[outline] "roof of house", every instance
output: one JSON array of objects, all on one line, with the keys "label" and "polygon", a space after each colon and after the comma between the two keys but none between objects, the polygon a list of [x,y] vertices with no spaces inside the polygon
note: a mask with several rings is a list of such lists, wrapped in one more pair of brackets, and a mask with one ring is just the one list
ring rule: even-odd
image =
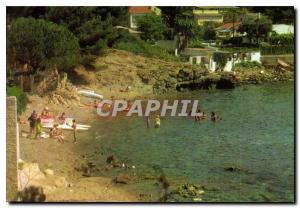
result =
[{"label": "roof of house", "polygon": [[129,8],[129,13],[136,14],[151,13],[152,11],[151,12],[151,7],[149,6],[132,6],[130,7]]},{"label": "roof of house", "polygon": [[237,23],[232,24],[234,23],[226,23],[216,28],[216,30],[220,30],[218,31],[225,30],[229,30],[233,28],[233,25],[236,30],[239,26],[240,26],[241,22],[235,22]]}]

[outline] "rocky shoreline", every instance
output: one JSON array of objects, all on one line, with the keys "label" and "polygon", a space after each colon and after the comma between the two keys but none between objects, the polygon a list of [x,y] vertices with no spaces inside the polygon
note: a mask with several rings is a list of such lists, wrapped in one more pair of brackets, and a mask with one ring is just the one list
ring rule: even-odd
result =
[{"label": "rocky shoreline", "polygon": [[204,69],[191,67],[178,70],[178,72],[171,71],[163,71],[158,75],[153,71],[142,72],[138,73],[142,81],[146,84],[153,84],[153,92],[156,94],[161,94],[166,93],[169,91],[178,91],[182,92],[191,90],[206,89],[232,89],[238,86],[248,84],[260,84],[268,82],[288,81],[294,79],[294,74],[291,70],[283,73],[279,73],[272,69],[266,68],[262,68],[247,70],[237,70],[233,72],[221,72],[211,73]]},{"label": "rocky shoreline", "polygon": [[[72,84],[68,81],[65,85],[41,97],[31,95],[25,112],[20,117],[20,136],[23,131],[27,131],[26,119],[34,108],[39,112],[47,105],[55,115],[65,112],[73,117],[80,123],[89,123],[95,118],[94,109],[83,105],[91,100],[84,98],[79,99],[75,89],[89,87],[98,91],[106,98],[113,96],[117,99],[135,99],[155,96],[171,92],[182,92],[201,89],[232,89],[238,86],[250,84],[259,84],[270,82],[294,80],[294,72],[290,71],[279,73],[272,68],[238,69],[233,72],[221,72],[211,73],[203,67],[165,62],[161,61],[159,67],[149,63],[149,68],[141,64],[132,69],[132,65],[126,67],[122,65],[118,68],[106,68],[102,71],[81,75],[87,79],[91,84],[81,85]],[[170,189],[166,178],[163,177],[163,173],[159,172],[154,175],[148,175],[136,176],[134,164],[127,164],[123,161],[118,161],[116,157],[108,153],[94,152],[100,154],[101,160],[106,161],[106,165],[101,166],[86,158],[93,144],[84,144],[79,135],[79,143],[76,147],[71,143],[72,134],[67,132],[68,143],[60,144],[53,140],[34,140],[20,137],[21,157],[26,162],[38,164],[42,170],[52,169],[59,176],[63,176],[68,181],[61,187],[56,187],[54,192],[50,194],[46,200],[53,201],[155,201],[159,200],[167,201],[172,194],[195,198],[195,201],[201,201],[202,188],[198,185],[188,184],[178,184]],[[142,180],[151,180],[156,181],[162,192],[155,196],[148,193],[127,193],[122,186],[137,183]],[[108,67],[120,66],[113,56],[108,59],[100,60],[103,65],[109,63]],[[111,178],[97,177],[101,171],[116,171],[120,172]],[[130,71],[130,76],[122,78],[121,69]],[[132,85],[132,90],[128,92],[120,92],[128,85]],[[111,77],[110,83],[104,84],[103,80]],[[128,55],[115,50],[116,55]],[[228,171],[237,171],[233,167]],[[93,185],[92,192],[88,189]],[[155,60],[146,59],[150,62]],[[35,147],[34,152],[31,147]]]}]

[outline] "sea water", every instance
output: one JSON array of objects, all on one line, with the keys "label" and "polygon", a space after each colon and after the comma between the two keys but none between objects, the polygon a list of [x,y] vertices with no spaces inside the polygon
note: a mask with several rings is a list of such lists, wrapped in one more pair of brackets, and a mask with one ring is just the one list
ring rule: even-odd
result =
[{"label": "sea water", "polygon": [[[154,115],[151,119],[151,126],[147,128],[146,119],[142,117],[120,117],[109,119],[100,119],[95,121],[89,135],[89,139],[82,142],[87,142],[97,149],[102,156],[114,155],[130,166],[134,165],[137,176],[150,175],[159,176],[158,170],[164,173],[172,186],[175,186],[186,183],[203,185],[206,189],[202,197],[203,202],[294,202],[294,87],[294,82],[244,86],[231,90],[204,90],[162,96],[166,99],[198,99],[202,109],[209,115],[211,111],[217,112],[223,119],[218,122],[212,122],[208,119],[196,123],[192,117],[161,117],[161,125],[159,129],[154,128]],[[161,191],[157,181],[141,180],[123,188],[140,193],[149,193],[153,192],[154,196]],[[240,171],[227,171],[223,168],[232,166],[239,167]],[[101,161],[95,155],[90,158],[104,166],[105,160]],[[173,201],[192,201],[192,198],[179,198],[172,198]],[[104,171],[101,175],[109,176],[117,173],[115,171]]]}]

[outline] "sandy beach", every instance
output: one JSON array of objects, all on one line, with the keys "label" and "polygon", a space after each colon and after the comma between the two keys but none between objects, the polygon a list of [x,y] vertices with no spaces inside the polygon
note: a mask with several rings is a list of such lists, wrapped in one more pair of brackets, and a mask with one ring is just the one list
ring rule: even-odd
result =
[{"label": "sandy beach", "polygon": [[79,106],[71,106],[68,108],[64,108],[50,104],[46,104],[42,98],[35,96],[30,96],[30,104],[28,105],[26,110],[20,117],[21,122],[20,127],[20,157],[27,163],[38,163],[40,170],[50,169],[53,170],[55,175],[64,177],[68,183],[67,187],[58,187],[53,191],[46,195],[46,201],[82,201],[91,202],[95,201],[110,202],[116,202],[137,201],[137,197],[133,193],[129,193],[116,186],[112,179],[101,177],[85,177],[78,169],[86,164],[86,161],[78,151],[82,138],[79,132],[78,135],[78,144],[73,144],[73,139],[72,132],[64,131],[66,142],[62,144],[53,139],[35,139],[22,137],[22,132],[28,132],[29,127],[27,123],[23,123],[33,110],[34,108],[37,112],[41,112],[43,106],[47,105],[53,114],[57,115],[63,111],[68,115],[71,115],[81,123],[85,123],[87,124],[91,117],[95,117],[93,108],[84,108],[84,110],[78,110]]}]

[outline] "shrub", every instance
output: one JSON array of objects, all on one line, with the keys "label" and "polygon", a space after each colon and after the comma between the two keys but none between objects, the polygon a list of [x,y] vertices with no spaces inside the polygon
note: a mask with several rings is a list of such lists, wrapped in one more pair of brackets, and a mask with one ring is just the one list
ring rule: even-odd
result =
[{"label": "shrub", "polygon": [[26,108],[27,101],[28,101],[26,96],[23,91],[19,88],[15,86],[11,87],[7,87],[6,91],[6,95],[9,96],[16,96],[17,100],[17,110],[18,114],[23,113]]},{"label": "shrub", "polygon": [[203,46],[203,41],[198,39],[191,39],[189,42],[189,43],[188,47],[191,48],[205,48],[204,44]]},{"label": "shrub", "polygon": [[40,19],[28,18],[18,18],[12,22],[8,29],[7,40],[8,38],[8,59],[14,62],[15,61],[22,65],[27,64],[35,70],[39,69],[56,67],[60,69],[67,69],[73,66],[77,63],[79,55],[79,45],[78,40],[67,28],[55,24],[51,22]]},{"label": "shrub", "polygon": [[269,43],[272,45],[293,45],[294,43],[294,35],[292,34],[280,34],[274,33],[270,36],[269,41]]},{"label": "shrub", "polygon": [[249,69],[261,67],[261,64],[256,61],[246,61],[239,63],[235,64],[235,67],[240,68],[247,68]]},{"label": "shrub", "polygon": [[165,50],[156,45],[152,45],[141,40],[137,38],[133,41],[129,42],[119,42],[114,45],[113,48],[124,50],[137,54],[139,54],[151,57],[155,57],[160,58],[166,60],[179,60],[173,55],[172,55]]},{"label": "shrub", "polygon": [[289,54],[294,53],[294,45],[273,45],[265,44],[261,44],[260,46],[260,50],[262,55],[274,55],[285,54]]},{"label": "shrub", "polygon": [[217,64],[219,66],[222,68],[225,66],[228,60],[231,56],[231,54],[229,53],[216,52],[215,54],[214,52],[213,58],[214,60]]},{"label": "shrub", "polygon": [[137,20],[138,30],[142,32],[141,37],[143,40],[154,43],[155,41],[160,40],[164,38],[164,34],[167,30],[167,26],[165,25],[161,16],[158,16],[154,14],[147,14],[140,16]]},{"label": "shrub", "polygon": [[231,38],[223,40],[223,44],[230,44],[239,46],[243,45],[243,37],[231,37]]}]

